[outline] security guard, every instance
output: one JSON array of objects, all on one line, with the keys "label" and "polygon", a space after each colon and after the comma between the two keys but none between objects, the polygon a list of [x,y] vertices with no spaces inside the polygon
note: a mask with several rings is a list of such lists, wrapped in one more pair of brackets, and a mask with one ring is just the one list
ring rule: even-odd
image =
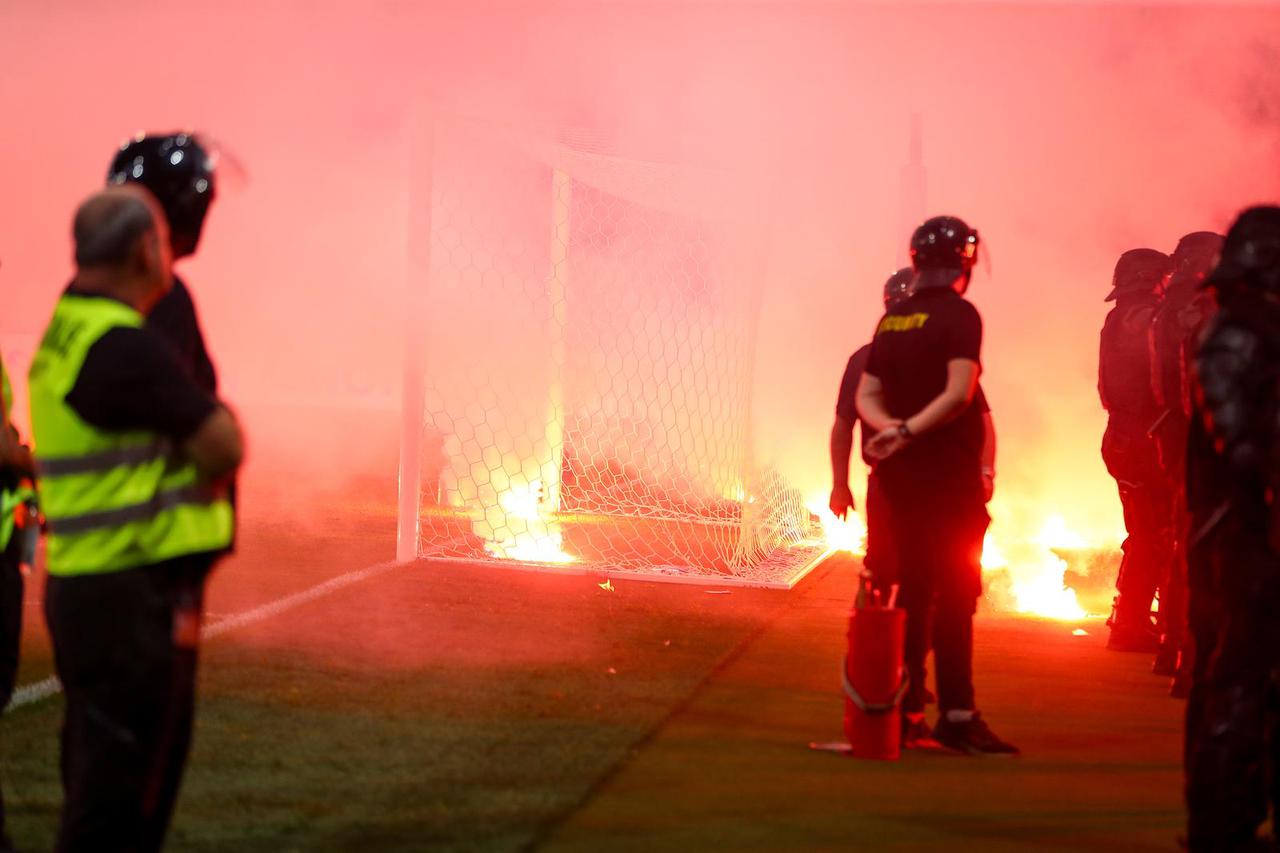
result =
[{"label": "security guard", "polygon": [[1160,643],[1153,669],[1159,675],[1177,675],[1172,694],[1185,698],[1190,682],[1189,660],[1193,651],[1186,641],[1186,571],[1188,524],[1184,492],[1186,451],[1191,413],[1191,365],[1198,342],[1214,310],[1212,297],[1202,289],[1203,282],[1216,263],[1224,238],[1212,232],[1194,232],[1180,239],[1172,257],[1173,271],[1150,331],[1151,383],[1161,413],[1152,432],[1167,492],[1171,497],[1165,526],[1170,532],[1166,539],[1174,544],[1161,571],[1159,622]]},{"label": "security guard", "polygon": [[177,600],[182,591],[200,585],[231,538],[232,516],[223,485],[240,463],[242,440],[235,418],[192,379],[166,344],[143,321],[172,283],[169,241],[163,213],[148,192],[133,186],[101,191],[81,204],[74,221],[76,277],[58,302],[30,370],[31,413],[41,500],[48,527],[46,617],[66,698],[62,745],[64,803],[57,845],[59,851],[160,850],[169,823],[190,738],[190,718],[174,711],[192,705],[200,625]]},{"label": "security guard", "polygon": [[1117,594],[1111,618],[1108,645],[1111,650],[1155,653],[1158,639],[1150,613],[1163,570],[1170,558],[1172,492],[1161,471],[1156,446],[1149,432],[1161,412],[1150,383],[1152,367],[1147,339],[1172,265],[1168,256],[1156,250],[1144,248],[1126,251],[1117,262],[1108,299],[1116,305],[1107,315],[1100,337],[1098,389],[1108,420],[1101,447],[1103,460],[1117,484],[1127,532],[1117,584]]},{"label": "security guard", "polygon": [[[861,432],[862,459],[869,468],[865,508],[866,540],[863,563],[867,576],[862,581],[881,594],[881,601],[887,601],[891,588],[899,582],[893,535],[883,490],[875,474],[874,461],[866,448],[874,434],[864,426]],[[858,420],[856,394],[872,345],[866,344],[855,352],[848,361],[841,382],[830,440],[833,487],[828,508],[838,517],[843,519],[855,505],[848,481],[853,429]],[[984,430],[983,474],[985,497],[990,500],[994,487],[996,445],[994,425],[985,395],[980,385],[974,402],[983,414]],[[892,274],[884,285],[883,300],[886,312],[891,310],[908,297],[916,272],[910,267],[905,267]],[[922,714],[904,715],[904,745],[911,746],[932,736]],[[924,681],[924,662],[920,660],[914,667]],[[934,693],[925,690],[925,704],[936,701]]]},{"label": "security guard", "polygon": [[859,415],[876,434],[868,446],[887,500],[899,564],[901,606],[907,611],[906,660],[910,684],[902,710],[922,714],[924,702],[923,663],[932,640],[940,716],[932,736],[945,746],[971,754],[1015,754],[1018,748],[996,736],[976,710],[972,677],[972,621],[981,588],[980,555],[989,518],[985,507],[983,414],[975,403],[979,381],[982,322],[977,310],[962,297],[968,287],[979,246],[978,233],[956,217],[936,217],[919,226],[910,243],[915,278],[910,297],[890,310],[879,323],[857,397]]},{"label": "security guard", "polygon": [[[34,478],[34,465],[29,449],[23,445],[10,417],[13,403],[12,388],[4,364],[0,360],[0,385],[3,402],[0,420],[0,712],[10,703],[16,684],[22,623],[24,584],[21,568],[24,532],[17,527],[19,511],[31,496],[31,483]],[[12,844],[6,833],[3,801],[0,797],[0,851],[12,850]]]},{"label": "security guard", "polygon": [[1243,212],[1226,236],[1221,260],[1208,279],[1220,308],[1196,354],[1194,408],[1187,458],[1187,499],[1190,512],[1189,615],[1197,649],[1185,728],[1189,851],[1275,850],[1274,844],[1255,837],[1271,805],[1273,821],[1280,818],[1280,789],[1275,782],[1280,769],[1280,568],[1280,423],[1280,207],[1257,207]]}]

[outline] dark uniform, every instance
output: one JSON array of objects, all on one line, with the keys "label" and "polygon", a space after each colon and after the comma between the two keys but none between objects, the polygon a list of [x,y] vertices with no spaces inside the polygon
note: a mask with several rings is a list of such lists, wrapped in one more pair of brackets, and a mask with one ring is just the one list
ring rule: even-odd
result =
[{"label": "dark uniform", "polygon": [[1106,317],[1100,338],[1099,363],[1099,395],[1109,418],[1101,447],[1103,460],[1117,484],[1127,533],[1117,584],[1117,595],[1110,623],[1109,648],[1124,651],[1154,652],[1158,643],[1150,613],[1160,578],[1169,559],[1171,532],[1168,528],[1172,501],[1171,491],[1161,472],[1157,447],[1149,432],[1160,411],[1151,387],[1148,334],[1159,304],[1161,289],[1172,268],[1169,257],[1153,249],[1134,249],[1122,255],[1116,265],[1112,291],[1106,299],[1117,303]]},{"label": "dark uniform", "polygon": [[[897,582],[897,562],[888,522],[887,507],[878,481],[874,475],[874,462],[867,452],[867,445],[871,437],[864,424],[861,433],[862,459],[870,470],[867,485],[866,505],[864,509],[867,531],[867,538],[863,563],[873,587],[886,594],[890,585]],[[856,351],[848,360],[840,385],[836,407],[837,429],[848,429],[847,441],[859,419],[856,404],[856,393],[870,353],[870,343]],[[888,278],[883,289],[883,303],[886,311],[906,298],[915,273],[910,267],[898,270]],[[843,470],[847,475],[847,456]],[[833,452],[836,445],[833,438]]]},{"label": "dark uniform", "polygon": [[[996,737],[976,713],[972,673],[973,618],[982,587],[980,562],[983,540],[988,524],[982,467],[985,432],[982,409],[972,399],[957,417],[910,439],[900,449],[876,463],[876,476],[882,485],[899,563],[899,605],[908,612],[904,655],[909,687],[902,706],[905,716],[923,713],[925,697],[925,660],[931,647],[935,656],[937,696],[941,715],[933,736],[943,744],[974,753],[1017,752],[1016,748]],[[947,388],[950,361],[963,359],[981,365],[982,321],[976,309],[953,288],[959,281],[966,285],[978,248],[978,234],[955,217],[937,217],[922,225],[912,237],[912,257],[917,276],[911,297],[889,310],[877,326],[865,372],[879,382],[886,414],[900,422],[919,413]]]},{"label": "dark uniform", "polygon": [[1195,408],[1187,455],[1187,499],[1190,512],[1189,621],[1198,648],[1186,725],[1188,848],[1195,852],[1275,849],[1255,837],[1268,812],[1268,799],[1275,817],[1280,796],[1280,617],[1280,528],[1275,504],[1280,468],[1280,207],[1246,210],[1227,235],[1221,263],[1209,278],[1221,307],[1195,358]]},{"label": "dark uniform", "polygon": [[[875,587],[885,595],[891,585],[898,582],[897,560],[888,513],[888,507],[880,481],[875,472],[875,460],[868,454],[867,445],[872,435],[863,423],[861,430],[862,460],[871,469],[868,477],[865,513],[867,529],[864,563]],[[836,408],[836,415],[853,425],[860,420],[856,407],[856,392],[871,352],[871,345],[867,344],[855,352],[848,361],[841,382]],[[983,416],[991,411],[980,386],[975,396],[974,404]]]},{"label": "dark uniform", "polygon": [[[195,254],[208,211],[216,195],[215,173],[212,158],[197,136],[185,133],[163,135],[149,135],[131,140],[122,145],[109,167],[107,178],[109,184],[137,183],[147,188],[163,208],[169,224],[174,260]],[[199,386],[209,394],[217,394],[217,375],[206,348],[193,299],[184,282],[175,275],[172,287],[158,303],[147,318],[148,326],[159,333],[175,350],[179,361]]]},{"label": "dark uniform", "polygon": [[[1172,498],[1163,528],[1169,531],[1167,538],[1172,544],[1160,577],[1159,632],[1162,639],[1153,670],[1167,676],[1178,672],[1178,662],[1185,648],[1188,664],[1191,656],[1190,644],[1184,642],[1186,635],[1186,573],[1188,526],[1185,497],[1185,463],[1191,416],[1191,367],[1195,349],[1214,309],[1213,300],[1200,286],[1214,264],[1222,244],[1222,236],[1208,232],[1196,232],[1182,237],[1172,257],[1173,269],[1165,294],[1150,331],[1151,383],[1160,412],[1152,431],[1164,480]],[[1190,678],[1189,666],[1185,666],[1173,692],[1184,697]]]},{"label": "dark uniform", "polygon": [[195,306],[189,290],[181,278],[175,276],[171,290],[159,301],[147,318],[147,326],[161,336],[174,348],[180,363],[184,365],[197,385],[211,395],[216,395],[218,386],[216,370],[208,353],[199,323]]}]

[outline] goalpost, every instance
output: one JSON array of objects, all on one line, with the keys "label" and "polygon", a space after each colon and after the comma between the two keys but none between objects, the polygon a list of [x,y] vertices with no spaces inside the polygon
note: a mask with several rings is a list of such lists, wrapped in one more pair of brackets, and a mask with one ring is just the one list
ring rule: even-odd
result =
[{"label": "goalpost", "polygon": [[724,170],[624,157],[586,140],[544,135],[482,119],[435,114],[417,127],[410,201],[410,243],[398,557],[481,561],[501,565],[783,586],[791,585],[825,553],[798,492],[754,460],[751,421],[755,343],[765,254],[760,206],[748,185]]}]

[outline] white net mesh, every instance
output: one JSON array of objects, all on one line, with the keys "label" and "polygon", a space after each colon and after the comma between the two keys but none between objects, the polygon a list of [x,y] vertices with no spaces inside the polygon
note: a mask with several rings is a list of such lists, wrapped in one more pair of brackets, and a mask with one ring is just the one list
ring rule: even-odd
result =
[{"label": "white net mesh", "polygon": [[526,134],[474,120],[436,124],[431,170],[430,261],[421,328],[424,395],[420,553],[432,556],[572,564],[655,575],[730,575],[762,583],[786,583],[821,553],[799,494],[752,463],[751,387],[762,256],[752,206],[727,174],[615,158],[563,143],[538,143]]}]

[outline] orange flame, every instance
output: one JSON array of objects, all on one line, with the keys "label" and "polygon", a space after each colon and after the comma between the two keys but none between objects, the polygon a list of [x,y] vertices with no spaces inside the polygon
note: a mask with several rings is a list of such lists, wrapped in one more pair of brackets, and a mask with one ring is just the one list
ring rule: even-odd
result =
[{"label": "orange flame", "polygon": [[1006,556],[1006,551],[989,532],[984,542],[982,566],[986,574],[1002,572],[1007,576],[1013,609],[1017,612],[1070,621],[1084,620],[1089,614],[1080,606],[1075,591],[1065,587],[1064,578],[1067,564],[1053,549],[1086,547],[1086,541],[1067,527],[1064,519],[1057,515],[1048,517],[1037,535],[1026,541],[1010,543],[1007,550],[1013,559]]},{"label": "orange flame", "polygon": [[845,519],[837,518],[828,506],[828,497],[824,494],[811,495],[805,505],[813,515],[817,517],[821,525],[824,540],[830,548],[860,556],[865,555],[865,549],[867,530],[864,519],[859,513],[851,511]]},{"label": "orange flame", "polygon": [[543,506],[543,487],[540,480],[521,485],[513,484],[511,488],[499,495],[498,502],[501,509],[500,522],[485,543],[485,550],[495,557],[526,562],[565,564],[574,562],[576,558],[562,549],[563,539],[559,524],[550,519]]},{"label": "orange flame", "polygon": [[[1035,534],[1022,538],[986,535],[981,562],[985,575],[1002,575],[1007,582],[1008,596],[996,599],[996,606],[1022,613],[1069,621],[1080,621],[1089,615],[1079,603],[1075,591],[1065,586],[1064,579],[1067,563],[1053,549],[1084,549],[1090,545],[1084,538],[1069,528],[1061,516],[1049,515]],[[826,494],[814,494],[805,502],[808,509],[820,522],[824,539],[829,547],[861,556],[865,554],[866,526],[861,514],[850,513],[847,519],[838,519],[828,508]]]}]

